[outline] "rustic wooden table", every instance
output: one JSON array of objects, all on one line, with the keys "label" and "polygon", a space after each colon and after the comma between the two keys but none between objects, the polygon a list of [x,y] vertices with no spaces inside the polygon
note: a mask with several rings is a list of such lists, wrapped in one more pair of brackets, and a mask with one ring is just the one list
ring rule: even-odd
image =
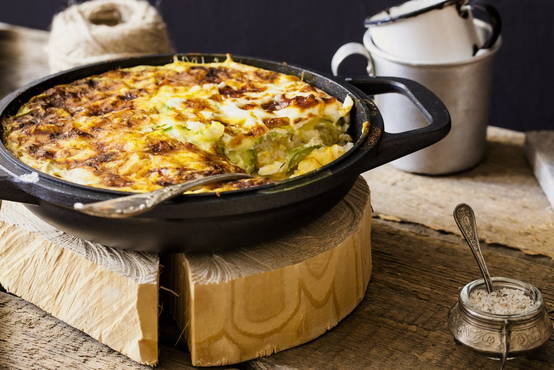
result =
[{"label": "rustic wooden table", "polygon": [[[437,231],[418,223],[390,221],[375,218],[372,237],[374,268],[372,279],[364,300],[354,312],[329,333],[305,345],[232,367],[250,369],[295,368],[330,369],[340,368],[349,369],[365,368],[384,369],[498,369],[499,363],[481,356],[454,343],[446,325],[448,310],[455,302],[458,288],[478,277],[478,271],[468,248],[460,237],[449,232]],[[0,368],[29,369],[33,368],[126,369],[148,368],[132,361],[21,299],[0,291]],[[31,30],[0,24],[0,93],[5,94],[24,83],[47,73],[44,50],[45,32]],[[549,257],[527,254],[500,244],[483,245],[485,258],[489,261],[489,269],[499,276],[510,276],[530,281],[542,289],[547,304],[554,305],[554,261]],[[160,369],[191,369],[189,358],[173,322],[162,314],[160,328]],[[554,342],[552,338],[543,348],[528,357],[515,359],[508,364],[508,369],[554,369]],[[373,192],[372,197],[380,197],[379,193]]]}]

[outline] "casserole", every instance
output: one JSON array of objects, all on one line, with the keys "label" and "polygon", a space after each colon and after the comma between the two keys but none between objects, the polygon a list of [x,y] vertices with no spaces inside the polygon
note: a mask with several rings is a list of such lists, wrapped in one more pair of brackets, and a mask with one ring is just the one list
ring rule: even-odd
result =
[{"label": "casserole", "polygon": [[245,172],[258,178],[229,182],[215,186],[204,186],[194,192],[235,190],[301,175],[331,162],[352,147],[352,138],[346,133],[349,123],[349,112],[354,102],[348,94],[342,102],[296,77],[234,62],[229,54],[224,61],[208,63],[176,58],[170,63],[160,66],[138,66],[109,71],[50,88],[23,104],[15,115],[2,120],[4,145],[23,162],[41,172],[78,184],[123,191],[145,192],[211,175],[233,172]]},{"label": "casserole", "polygon": [[[249,57],[233,57],[236,62],[299,77],[342,102],[349,95],[354,102],[350,114],[348,133],[353,140],[352,148],[334,161],[312,172],[273,183],[217,194],[211,193],[189,194],[171,200],[140,216],[126,219],[108,219],[81,214],[73,209],[74,202],[86,203],[110,199],[119,195],[123,192],[77,184],[43,173],[31,176],[36,171],[22,162],[0,144],[0,165],[4,172],[0,177],[0,198],[24,203],[33,213],[62,230],[86,239],[114,247],[159,252],[175,250],[186,251],[203,251],[242,246],[271,238],[297,227],[331,208],[345,196],[361,173],[435,143],[447,134],[450,128],[450,117],[443,103],[426,88],[410,80],[386,77],[344,81],[293,65]],[[26,101],[52,87],[111,70],[141,65],[162,65],[172,62],[174,54],[131,58],[92,64],[51,75],[30,84],[5,97],[0,103],[0,119],[14,115]],[[429,126],[407,132],[391,134],[385,132],[381,116],[369,96],[384,93],[400,93],[409,98],[424,114],[430,122]],[[223,54],[188,54],[179,56],[210,62],[225,59]]]}]

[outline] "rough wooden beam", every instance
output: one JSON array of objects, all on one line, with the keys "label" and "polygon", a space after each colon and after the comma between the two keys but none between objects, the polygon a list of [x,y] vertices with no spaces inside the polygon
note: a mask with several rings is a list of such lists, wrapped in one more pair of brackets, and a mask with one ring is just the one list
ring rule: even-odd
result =
[{"label": "rough wooden beam", "polygon": [[271,354],[312,340],[336,325],[356,307],[364,295],[371,273],[370,227],[371,209],[367,184],[361,178],[345,199],[321,218],[285,237],[248,248],[211,254],[195,255],[179,254],[169,258],[169,273],[172,287],[180,296],[174,299],[170,309],[181,328],[185,330],[193,365],[204,366],[231,364]]},{"label": "rough wooden beam", "polygon": [[20,204],[3,201],[0,214],[0,283],[6,290],[25,299],[74,327],[83,331],[99,341],[141,363],[156,364],[158,357],[158,256],[143,253],[115,250],[82,240],[59,231],[36,217]]},{"label": "rough wooden beam", "polygon": [[533,131],[525,133],[525,150],[529,161],[533,169],[535,175],[544,192],[549,200],[553,209],[554,207],[554,131]]}]

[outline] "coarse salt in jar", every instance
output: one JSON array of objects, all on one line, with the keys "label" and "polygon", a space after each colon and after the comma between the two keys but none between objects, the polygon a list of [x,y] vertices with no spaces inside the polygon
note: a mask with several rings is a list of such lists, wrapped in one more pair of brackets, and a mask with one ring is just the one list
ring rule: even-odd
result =
[{"label": "coarse salt in jar", "polygon": [[552,325],[543,300],[542,294],[539,289],[527,283],[518,280],[502,277],[492,277],[494,290],[490,293],[485,290],[485,282],[481,279],[470,282],[460,290],[457,303],[450,309],[448,325],[456,341],[490,357],[506,360],[538,348],[548,341],[552,333]]}]

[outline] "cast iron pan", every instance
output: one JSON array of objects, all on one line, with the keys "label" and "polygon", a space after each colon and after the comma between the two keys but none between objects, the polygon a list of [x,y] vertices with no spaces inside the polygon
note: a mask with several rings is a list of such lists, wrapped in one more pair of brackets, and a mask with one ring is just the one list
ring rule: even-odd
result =
[{"label": "cast iron pan", "polygon": [[[0,145],[0,199],[22,202],[35,214],[57,228],[80,237],[112,247],[155,252],[178,251],[210,251],[225,248],[241,247],[277,236],[292,230],[327,211],[344,197],[361,173],[428,146],[440,140],[450,131],[450,118],[446,107],[435,95],[421,85],[406,79],[387,77],[340,80],[303,68],[285,63],[247,57],[234,56],[235,61],[274,71],[298,76],[342,101],[348,93],[354,101],[349,132],[355,141],[354,147],[339,159],[314,172],[278,183],[224,193],[219,196],[212,194],[184,195],[167,202],[153,210],[140,216],[124,219],[109,219],[81,214],[72,209],[75,202],[85,203],[109,199],[125,193],[74,184],[40,172],[37,183],[20,182],[17,177],[34,171]],[[139,65],[163,65],[172,61],[175,55],[158,55],[131,58],[92,64],[61,72],[36,81],[5,97],[0,103],[0,119],[14,114],[20,106],[34,96],[53,86],[114,69]],[[385,133],[382,118],[369,96],[384,93],[399,93],[404,95],[423,112],[429,122],[429,126],[402,133]],[[223,54],[182,54],[190,59],[207,62],[226,59]]]}]

